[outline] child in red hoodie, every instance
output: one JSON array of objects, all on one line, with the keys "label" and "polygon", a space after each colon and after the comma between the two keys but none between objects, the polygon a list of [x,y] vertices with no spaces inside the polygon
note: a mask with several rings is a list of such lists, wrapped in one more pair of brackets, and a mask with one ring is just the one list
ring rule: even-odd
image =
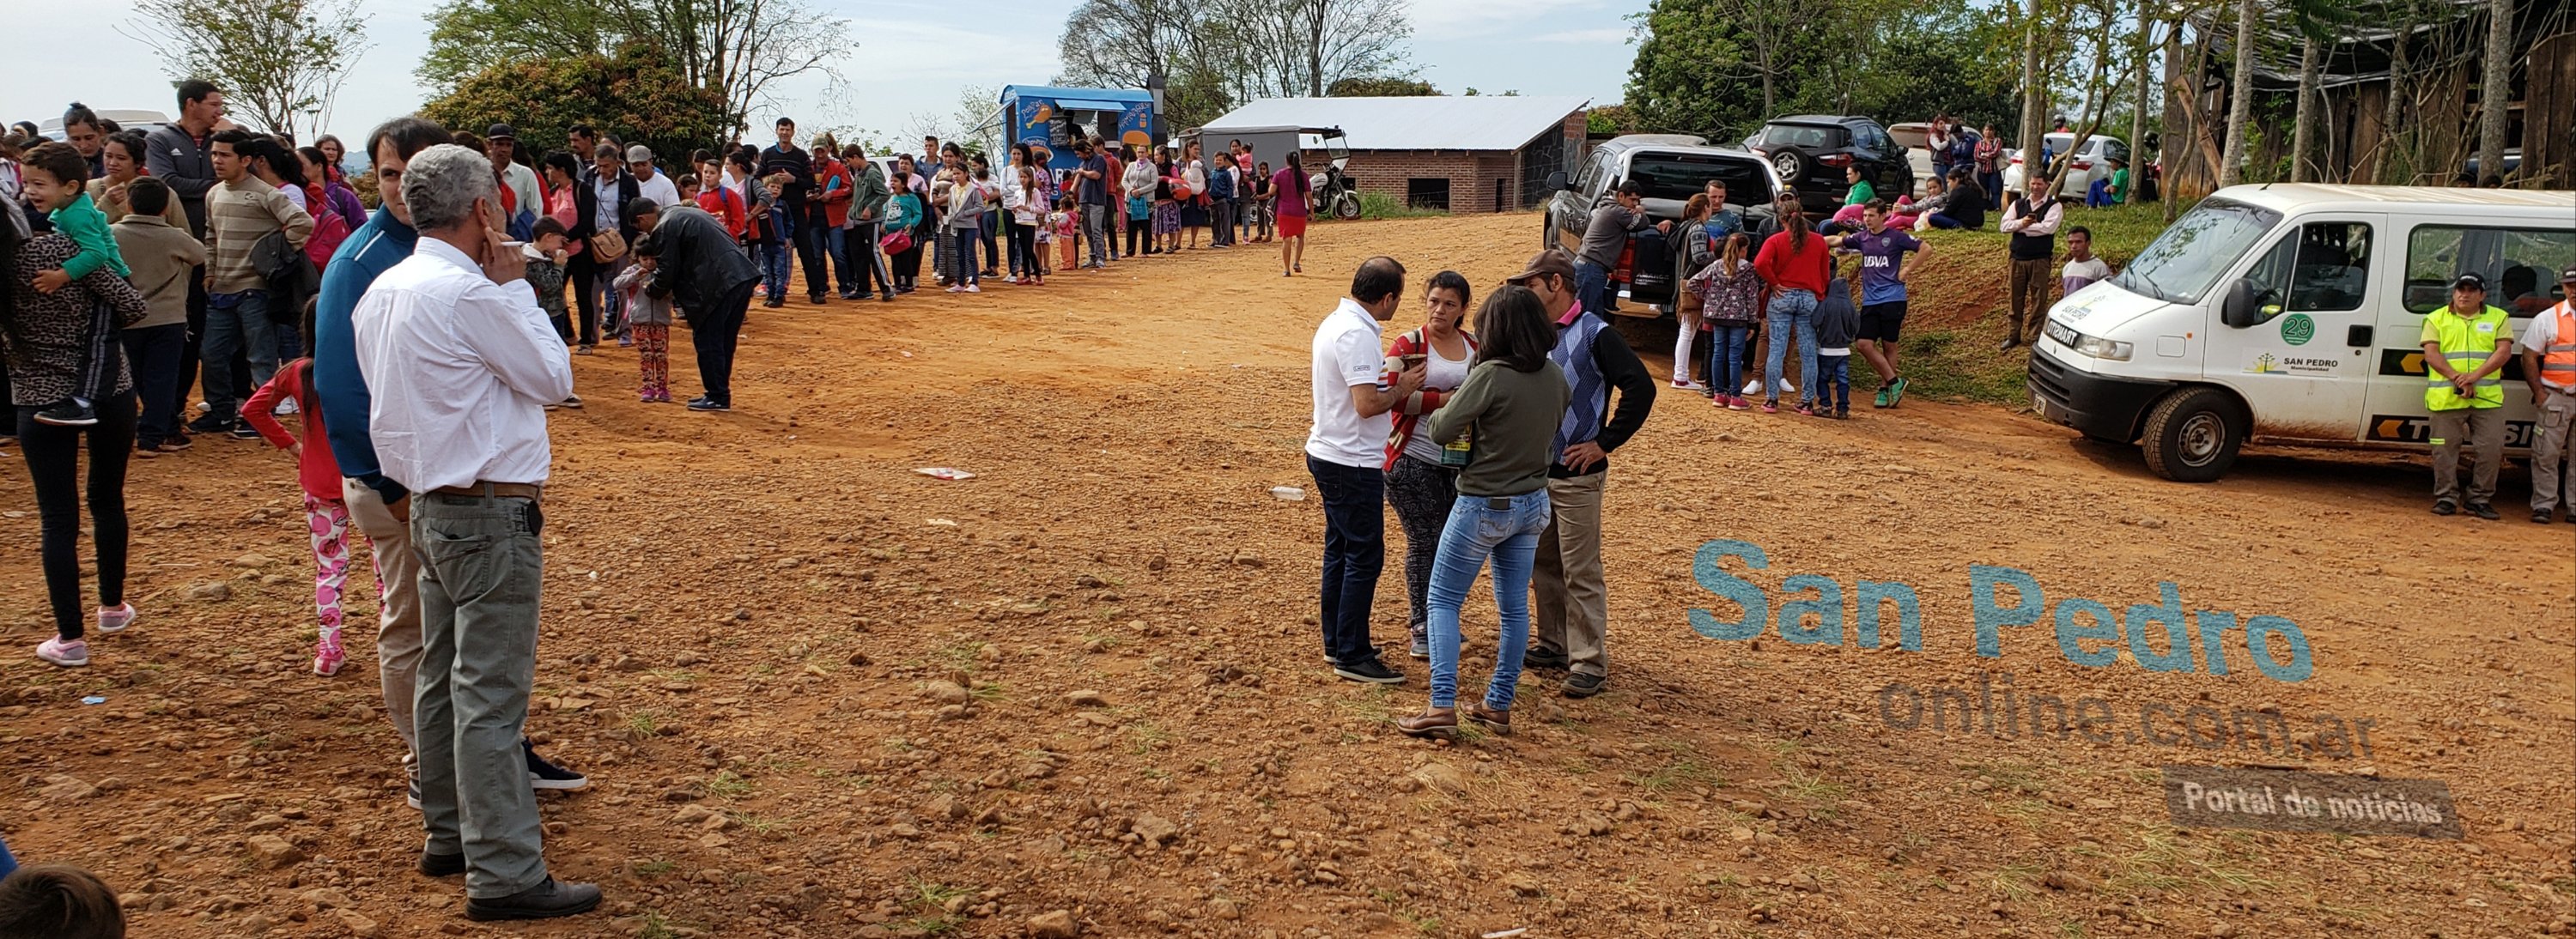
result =
[{"label": "child in red hoodie", "polygon": [[[319,617],[318,648],[312,667],[316,675],[333,676],[343,661],[341,596],[351,562],[348,542],[351,517],[342,496],[340,472],[325,435],[322,413],[313,398],[311,346],[311,306],[308,300],[306,315],[307,356],[281,367],[270,382],[253,393],[243,407],[243,417],[267,442],[298,457],[299,482],[304,490],[310,541],[316,564],[316,604]],[[294,400],[300,419],[300,435],[290,435],[272,414],[281,400]]]}]

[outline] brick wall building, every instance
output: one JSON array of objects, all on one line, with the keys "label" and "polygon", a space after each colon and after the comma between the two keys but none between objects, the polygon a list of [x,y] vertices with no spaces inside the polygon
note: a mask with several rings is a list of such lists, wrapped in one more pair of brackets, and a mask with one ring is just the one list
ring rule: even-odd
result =
[{"label": "brick wall building", "polygon": [[[1362,193],[1382,194],[1410,205],[1462,213],[1516,211],[1543,203],[1545,175],[1577,166],[1585,136],[1588,99],[1565,97],[1436,97],[1263,99],[1243,106],[1199,130],[1205,140],[1225,137],[1229,128],[1293,126],[1339,127],[1351,151],[1346,171]],[[1311,149],[1303,155],[1309,168],[1321,168],[1326,155]]]}]

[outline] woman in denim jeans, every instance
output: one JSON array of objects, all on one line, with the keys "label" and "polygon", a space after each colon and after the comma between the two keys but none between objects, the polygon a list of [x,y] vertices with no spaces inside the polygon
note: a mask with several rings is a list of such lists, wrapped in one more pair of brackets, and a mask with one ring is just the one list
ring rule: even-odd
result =
[{"label": "woman in denim jeans", "polygon": [[[1456,480],[1457,495],[1442,534],[1429,587],[1430,703],[1423,713],[1396,721],[1401,733],[1433,738],[1455,734],[1461,716],[1498,734],[1510,733],[1510,712],[1530,631],[1530,582],[1538,541],[1552,517],[1547,487],[1552,437],[1571,397],[1562,369],[1548,359],[1557,338],[1541,301],[1527,288],[1507,284],[1485,301],[1476,318],[1477,358],[1464,384],[1429,420],[1426,433],[1435,444],[1469,438],[1470,460]],[[1484,699],[1456,708],[1461,607],[1487,557],[1491,557],[1500,629],[1495,668]]]},{"label": "woman in denim jeans", "polygon": [[1767,238],[1755,258],[1755,271],[1772,290],[1767,312],[1767,348],[1764,413],[1777,413],[1785,354],[1784,341],[1794,328],[1800,363],[1799,414],[1812,414],[1816,369],[1814,312],[1826,281],[1830,249],[1824,237],[1814,232],[1803,212],[1789,211],[1781,222],[1781,230]]}]

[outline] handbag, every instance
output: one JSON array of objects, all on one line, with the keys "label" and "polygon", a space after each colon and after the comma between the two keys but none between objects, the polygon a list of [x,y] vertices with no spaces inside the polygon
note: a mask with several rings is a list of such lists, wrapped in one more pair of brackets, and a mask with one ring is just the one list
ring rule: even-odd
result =
[{"label": "handbag", "polygon": [[594,263],[605,263],[613,261],[625,255],[629,249],[628,243],[620,233],[613,229],[595,231],[587,240]]},{"label": "handbag", "polygon": [[903,253],[911,249],[915,245],[909,229],[893,231],[882,238],[879,243],[880,250],[890,255]]}]

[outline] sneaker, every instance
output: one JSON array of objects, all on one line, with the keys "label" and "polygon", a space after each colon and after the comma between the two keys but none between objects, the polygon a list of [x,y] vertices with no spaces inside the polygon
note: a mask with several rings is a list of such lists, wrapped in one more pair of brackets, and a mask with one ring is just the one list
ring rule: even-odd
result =
[{"label": "sneaker", "polygon": [[963,292],[973,294],[977,294],[981,293],[980,283],[969,284],[964,288]]},{"label": "sneaker", "polygon": [[1881,386],[1875,393],[1872,400],[1874,408],[1886,408],[1890,406],[1890,392],[1893,384]]},{"label": "sneaker", "polygon": [[1428,660],[1430,656],[1430,645],[1427,629],[1415,629],[1410,632],[1409,655],[1416,660]]},{"label": "sneaker", "polygon": [[763,302],[763,307],[771,309],[780,308],[784,306],[784,301],[777,298],[769,298]]},{"label": "sneaker", "polygon": [[[407,791],[405,801],[407,806],[415,811],[422,808],[420,784],[416,772],[408,778]],[[432,856],[424,853],[424,873],[429,873],[427,859]],[[443,874],[432,874],[432,876],[447,876]],[[457,859],[461,865],[461,854]]]},{"label": "sneaker", "polygon": [[585,788],[589,781],[586,776],[554,764],[534,752],[533,742],[523,738],[522,745],[532,787],[536,789],[566,791]]},{"label": "sneaker", "polygon": [[[1807,403],[1801,403],[1795,407],[1795,412],[1802,416],[1812,416],[1814,412],[1813,408]],[[1771,409],[1766,408],[1766,413]]]},{"label": "sneaker", "polygon": [[33,419],[40,423],[57,426],[94,426],[97,421],[94,409],[77,399],[69,399],[56,405],[39,410],[33,415]]},{"label": "sneaker", "polygon": [[130,603],[126,603],[115,609],[101,608],[97,610],[95,630],[102,634],[112,634],[122,632],[130,626],[136,617],[136,611]]},{"label": "sneaker", "polygon": [[257,440],[262,439],[259,432],[245,423],[237,423],[232,426],[228,432],[232,438],[242,440]]},{"label": "sneaker", "polygon": [[1342,678],[1358,682],[1382,684],[1401,684],[1404,680],[1404,675],[1385,666],[1379,659],[1373,657],[1356,663],[1337,663],[1332,667],[1333,674]]},{"label": "sneaker", "polygon": [[[442,878],[463,875],[467,870],[467,863],[464,855],[460,853],[452,855],[434,854],[424,850],[418,864],[418,870],[425,876]],[[415,797],[413,808],[419,808]]]},{"label": "sneaker", "polygon": [[1560,687],[1560,693],[1566,698],[1586,698],[1599,694],[1606,689],[1606,676],[1583,673],[1570,673]]},{"label": "sneaker", "polygon": [[157,444],[138,444],[133,454],[135,458],[148,460],[157,458],[162,454],[157,448]]},{"label": "sneaker", "polygon": [[1998,347],[1998,351],[2009,351],[2021,345],[2019,338],[2006,338],[1999,343]]},{"label": "sneaker", "polygon": [[1900,406],[1902,397],[1910,382],[1905,377],[1899,376],[1888,386],[1887,407],[1894,408]]},{"label": "sneaker", "polygon": [[944,292],[951,293],[962,293],[966,292],[966,288],[962,285],[951,285],[946,288]]},{"label": "sneaker", "polygon": [[282,399],[271,414],[278,416],[288,416],[300,413],[295,401],[291,399]]},{"label": "sneaker", "polygon": [[2536,524],[2547,524],[2551,522],[2551,514],[2548,510],[2534,511],[2531,516],[2531,521]]},{"label": "sneaker", "polygon": [[2483,520],[2493,521],[2500,517],[2490,504],[2473,502],[2466,505],[2466,510],[2472,515]]},{"label": "sneaker", "polygon": [[182,435],[170,437],[160,441],[156,448],[161,452],[172,453],[186,450],[193,446],[193,439]]},{"label": "sneaker", "polygon": [[61,667],[83,667],[89,663],[85,640],[76,640],[65,641],[58,637],[44,640],[35,650],[39,658]]},{"label": "sneaker", "polygon": [[1838,407],[1833,414],[1834,418],[1841,420],[1847,420],[1850,416],[1849,409]]},{"label": "sneaker", "polygon": [[1761,412],[1767,414],[1775,414],[1779,412],[1779,406],[1777,400],[1766,400],[1760,407]]},{"label": "sneaker", "polygon": [[559,404],[562,408],[581,409],[584,405],[582,399],[577,395],[567,395]]},{"label": "sneaker", "polygon": [[579,345],[574,350],[574,354],[584,356],[595,355],[595,348],[591,345]]},{"label": "sneaker", "polygon": [[1526,649],[1523,662],[1525,669],[1560,670],[1567,668],[1570,660],[1567,654],[1561,651],[1543,650],[1534,646]]},{"label": "sneaker", "polygon": [[2431,509],[2432,513],[2441,516],[2451,516],[2458,514],[2458,507],[2456,503],[2450,500],[2438,500]]},{"label": "sneaker", "polygon": [[726,412],[731,410],[729,404],[717,402],[703,396],[692,400],[685,405],[688,410],[697,411],[703,411]]},{"label": "sneaker", "polygon": [[1676,389],[1698,392],[1706,390],[1707,386],[1700,382],[1687,380],[1674,380],[1670,386]]},{"label": "sneaker", "polygon": [[333,677],[345,658],[345,653],[334,639],[325,643],[317,653],[313,661],[314,674],[321,677]]},{"label": "sneaker", "polygon": [[549,876],[540,884],[510,896],[486,899],[469,897],[465,909],[468,918],[477,921],[546,919],[587,913],[601,903],[601,892],[596,885],[560,882]]},{"label": "sneaker", "polygon": [[223,433],[231,427],[231,421],[209,413],[192,420],[185,427],[190,432],[209,435]]}]

